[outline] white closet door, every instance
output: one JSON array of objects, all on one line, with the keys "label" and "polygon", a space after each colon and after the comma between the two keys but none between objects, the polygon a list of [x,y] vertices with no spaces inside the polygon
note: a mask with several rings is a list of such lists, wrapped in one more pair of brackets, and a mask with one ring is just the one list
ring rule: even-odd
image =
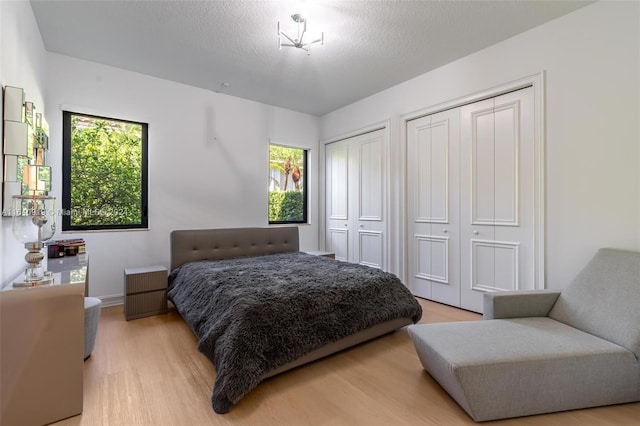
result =
[{"label": "white closet door", "polygon": [[461,197],[461,308],[482,313],[483,294],[488,291],[526,290],[534,288],[534,156],[533,89],[526,88],[491,99],[464,106],[460,109],[461,125],[460,191]]},{"label": "white closet door", "polygon": [[354,180],[353,187],[357,188],[353,195],[357,221],[355,225],[357,240],[354,245],[354,258],[361,264],[381,269],[386,270],[386,255],[385,244],[386,222],[384,216],[384,207],[386,203],[385,182],[386,176],[384,162],[384,130],[379,130],[356,137],[351,140],[350,145],[355,154],[353,158],[357,166],[352,176]]},{"label": "white closet door", "polygon": [[348,141],[341,141],[326,145],[325,152],[326,176],[326,220],[327,224],[326,235],[326,249],[335,253],[335,259],[350,262],[354,261],[350,252],[350,231],[349,226],[350,220],[349,197],[349,170],[350,162]]},{"label": "white closet door", "polygon": [[459,271],[459,134],[459,109],[454,109],[407,122],[407,186],[408,212],[408,286],[415,295],[455,306],[460,304]]},{"label": "white closet door", "polygon": [[384,130],[379,130],[326,145],[326,193],[327,217],[326,248],[336,254],[336,259],[357,263],[385,270],[387,269],[386,240],[386,220],[385,216],[386,194],[385,188],[386,174],[384,155],[386,147]]}]

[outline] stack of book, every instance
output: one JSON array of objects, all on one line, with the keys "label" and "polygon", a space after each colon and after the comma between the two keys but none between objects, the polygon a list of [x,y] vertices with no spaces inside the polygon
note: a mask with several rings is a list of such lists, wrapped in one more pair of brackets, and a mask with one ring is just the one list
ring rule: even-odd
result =
[{"label": "stack of book", "polygon": [[68,256],[73,256],[86,253],[86,247],[84,239],[66,239],[64,240],[59,240],[53,241],[48,244],[48,258],[54,258]]}]

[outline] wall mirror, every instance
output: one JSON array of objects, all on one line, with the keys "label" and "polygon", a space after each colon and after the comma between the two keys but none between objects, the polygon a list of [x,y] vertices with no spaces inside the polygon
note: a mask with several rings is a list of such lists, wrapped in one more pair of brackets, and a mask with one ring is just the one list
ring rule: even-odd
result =
[{"label": "wall mirror", "polygon": [[46,166],[45,157],[48,146],[48,129],[42,114],[36,111],[36,106],[31,102],[25,100],[25,91],[21,88],[6,85],[3,89],[3,155],[0,170],[2,177],[2,216],[11,216],[12,196],[17,195],[47,195],[51,187],[51,169]]}]

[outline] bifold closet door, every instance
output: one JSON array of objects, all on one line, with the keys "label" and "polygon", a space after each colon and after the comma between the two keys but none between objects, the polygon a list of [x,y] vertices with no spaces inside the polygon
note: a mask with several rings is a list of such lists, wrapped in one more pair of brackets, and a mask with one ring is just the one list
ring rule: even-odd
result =
[{"label": "bifold closet door", "polygon": [[348,141],[340,141],[326,145],[325,151],[326,179],[326,219],[327,225],[325,246],[327,250],[335,253],[335,259],[348,262],[352,261],[352,254],[350,248],[350,229],[349,188],[349,173],[350,165]]},{"label": "bifold closet door", "polygon": [[325,149],[326,183],[326,213],[327,223],[325,248],[335,253],[336,259],[361,264],[386,270],[387,266],[386,243],[386,222],[385,213],[386,193],[385,188],[386,170],[384,158],[385,146],[385,130],[378,130],[326,145]]},{"label": "bifold closet door", "polygon": [[460,248],[459,243],[459,110],[458,108],[407,122],[407,167],[408,211],[408,285],[413,294],[432,300],[456,306],[460,304],[459,269]]},{"label": "bifold closet door", "polygon": [[483,294],[489,291],[534,290],[534,135],[533,88],[526,88],[490,99],[461,107],[460,114],[461,126],[460,189],[461,199],[461,308],[482,313]]},{"label": "bifold closet door", "polygon": [[492,291],[527,290],[535,288],[535,237],[534,186],[535,150],[533,89],[529,87],[506,94],[407,122],[407,264],[409,289],[417,296],[482,313],[484,293]]}]

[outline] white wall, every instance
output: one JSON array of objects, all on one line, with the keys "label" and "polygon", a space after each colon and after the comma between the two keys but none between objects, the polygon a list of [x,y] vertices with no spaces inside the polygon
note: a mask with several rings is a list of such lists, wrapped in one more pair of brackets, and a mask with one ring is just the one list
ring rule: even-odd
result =
[{"label": "white wall", "polygon": [[[398,152],[400,116],[544,71],[546,79],[546,283],[548,288],[563,288],[596,251],[602,246],[640,250],[640,2],[599,2],[348,106],[323,116],[321,120],[321,136],[323,140],[387,119],[391,120],[392,169],[397,171],[394,181],[402,179],[405,168]],[[393,201],[395,220],[405,213],[397,195]],[[405,242],[398,237],[396,251]]]},{"label": "white wall", "polygon": [[[311,147],[310,210],[312,225],[301,227],[302,249],[317,248],[317,183],[313,183],[316,173],[318,135],[325,139],[390,119],[392,147],[399,145],[399,116],[533,74],[546,71],[546,276],[548,288],[563,288],[600,245],[640,250],[640,58],[639,3],[602,1],[324,116],[319,127],[315,117],[53,54],[46,54],[28,1],[0,2],[0,82],[23,88],[50,124],[52,145],[49,158],[54,168],[54,195],[60,196],[61,130],[60,104],[94,112],[150,122],[150,231],[83,233],[91,253],[91,295],[103,296],[122,294],[122,268],[155,263],[168,265],[168,231],[185,227],[266,225],[267,139]],[[0,281],[5,281],[22,269],[24,250],[10,235],[10,219],[0,219]],[[402,173],[402,160],[394,149],[391,160],[397,183]],[[404,210],[392,188],[393,219],[401,216]],[[395,238],[396,247],[404,243],[399,236]],[[42,108],[46,85],[46,108]]]},{"label": "white wall", "polygon": [[[33,102],[37,111],[46,114],[44,102],[46,67],[46,54],[39,30],[29,2],[25,0],[19,1],[0,1],[0,82],[3,87],[7,85],[25,89],[26,100]],[[0,284],[10,280],[19,273],[26,265],[24,258],[26,251],[20,243],[11,236],[11,217],[1,217],[0,222]],[[2,175],[2,166],[0,166],[0,178]],[[0,141],[3,141],[0,128]],[[0,118],[2,109],[0,105]]]},{"label": "white wall", "polygon": [[266,226],[268,198],[268,145],[270,140],[311,149],[309,159],[309,192],[311,225],[300,226],[302,249],[317,250],[318,229],[314,213],[317,209],[317,147],[319,136],[319,118],[299,113],[111,67],[50,53],[47,57],[47,107],[51,146],[49,160],[54,170],[53,193],[61,195],[62,115],[64,109],[149,123],[149,231],[91,232],[58,235],[57,238],[84,237],[90,257],[90,295],[103,297],[116,296],[123,294],[123,268],[157,264],[169,267],[169,234],[171,230],[222,227]]}]

